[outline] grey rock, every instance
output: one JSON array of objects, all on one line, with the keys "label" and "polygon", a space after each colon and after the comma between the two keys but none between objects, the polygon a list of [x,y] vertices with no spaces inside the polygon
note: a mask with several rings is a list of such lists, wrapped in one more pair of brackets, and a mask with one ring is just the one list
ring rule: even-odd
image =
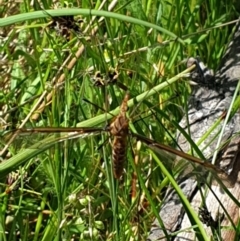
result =
[{"label": "grey rock", "polygon": [[[180,125],[189,135],[202,152],[206,159],[212,156],[216,149],[216,145],[218,141],[219,135],[223,127],[224,118],[230,106],[237,83],[240,78],[240,24],[239,24],[231,42],[215,76],[212,71],[207,68],[198,58],[190,58],[187,62],[188,67],[193,64],[197,65],[196,70],[190,74],[191,80],[195,83],[192,87],[192,93],[189,99],[188,108],[188,114],[181,120]],[[223,136],[221,140],[222,148],[225,143],[224,149],[219,154],[219,161],[218,165],[229,174],[233,171],[234,163],[239,150],[239,146],[240,140],[239,136],[240,126],[240,115],[238,111],[225,127]],[[182,222],[184,210],[178,196],[174,190],[169,189],[160,212],[163,223],[169,234],[182,228]],[[187,198],[191,200],[193,194],[196,190],[197,183],[192,179],[183,179],[178,182],[181,187],[183,192]],[[166,236],[156,220],[147,240],[167,240]],[[190,144],[181,132],[177,131],[177,140],[180,147],[184,152],[190,151]],[[219,125],[213,130],[201,144],[197,143],[208,130],[215,124],[218,119],[221,119]],[[176,240],[191,240],[176,236]],[[229,143],[225,141],[230,140]]]}]

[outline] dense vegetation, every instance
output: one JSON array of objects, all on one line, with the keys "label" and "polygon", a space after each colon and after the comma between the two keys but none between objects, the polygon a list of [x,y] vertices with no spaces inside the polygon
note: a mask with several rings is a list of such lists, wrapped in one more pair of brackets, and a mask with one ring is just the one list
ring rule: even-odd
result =
[{"label": "dense vegetation", "polygon": [[[186,68],[184,61],[191,56],[198,56],[213,69],[217,68],[231,35],[233,25],[222,25],[237,18],[237,1],[207,1],[147,1],[143,0],[103,2],[78,1],[55,3],[48,1],[25,1],[20,2],[2,1],[0,7],[1,11],[0,28],[0,55],[1,87],[0,92],[1,120],[1,150],[5,147],[13,130],[17,128],[48,127],[100,127],[103,131],[96,132],[80,133],[78,138],[67,139],[65,134],[49,134],[29,133],[29,135],[15,135],[13,143],[5,151],[1,151],[0,179],[0,240],[145,240],[151,223],[157,215],[168,181],[163,173],[170,172],[172,176],[176,174],[170,163],[166,164],[167,170],[163,170],[159,157],[150,148],[129,135],[128,148],[124,172],[120,180],[115,180],[112,171],[110,136],[105,127],[113,116],[107,113],[112,111],[116,116],[127,88],[133,100],[129,105],[130,130],[144,136],[176,148],[174,137],[177,124],[186,110],[187,99],[190,89],[185,78],[174,77]],[[74,15],[74,17],[58,17],[64,15]]]}]

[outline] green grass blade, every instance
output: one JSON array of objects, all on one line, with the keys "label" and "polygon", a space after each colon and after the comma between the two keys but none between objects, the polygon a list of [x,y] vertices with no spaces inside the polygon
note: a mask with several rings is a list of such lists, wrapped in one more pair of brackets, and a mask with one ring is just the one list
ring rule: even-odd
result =
[{"label": "green grass blade", "polygon": [[138,19],[124,15],[116,13],[105,11],[100,10],[84,9],[60,9],[58,10],[53,10],[39,11],[34,12],[30,13],[26,13],[12,16],[6,18],[0,19],[0,27],[2,27],[24,21],[36,19],[49,17],[50,16],[45,13],[47,12],[49,14],[54,17],[57,16],[82,15],[85,16],[98,16],[117,19],[121,21],[125,21],[131,23],[144,26],[146,27],[155,29],[175,39],[184,45],[184,41],[182,40],[177,36],[171,32],[157,25]]}]

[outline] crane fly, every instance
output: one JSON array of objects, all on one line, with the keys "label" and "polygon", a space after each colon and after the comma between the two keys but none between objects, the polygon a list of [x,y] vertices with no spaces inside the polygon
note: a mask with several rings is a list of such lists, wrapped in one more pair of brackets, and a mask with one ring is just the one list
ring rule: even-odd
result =
[{"label": "crane fly", "polygon": [[[25,135],[23,134],[46,133],[51,133],[53,132],[62,134],[56,139],[54,143],[59,142],[70,139],[80,138],[84,138],[93,135],[97,135],[103,132],[108,132],[113,139],[112,144],[112,152],[113,170],[114,176],[117,180],[122,176],[125,160],[127,159],[126,155],[127,145],[127,139],[129,135],[143,142],[149,147],[157,152],[160,151],[166,151],[191,162],[191,163],[199,165],[215,173],[220,177],[225,180],[227,180],[227,174],[223,170],[212,164],[190,155],[181,151],[157,142],[144,136],[134,133],[129,130],[129,120],[126,114],[127,112],[128,106],[127,104],[130,98],[129,92],[127,92],[120,107],[120,112],[108,127],[104,128],[92,128],[88,127],[84,128],[83,127],[77,128],[65,128],[61,127],[57,128],[47,128],[17,129],[15,132],[15,134]],[[52,143],[50,139],[45,139],[43,143],[46,150]],[[38,144],[33,146],[36,148],[41,145]],[[1,171],[1,165],[0,168]]]}]

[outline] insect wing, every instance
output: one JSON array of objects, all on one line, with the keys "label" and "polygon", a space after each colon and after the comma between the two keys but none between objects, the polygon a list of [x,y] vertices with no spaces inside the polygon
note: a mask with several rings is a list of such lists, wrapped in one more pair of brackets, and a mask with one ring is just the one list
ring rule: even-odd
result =
[{"label": "insect wing", "polygon": [[15,168],[22,164],[28,160],[45,151],[51,148],[57,143],[62,143],[65,141],[75,139],[79,141],[104,132],[103,128],[33,128],[31,129],[19,129],[14,132],[10,138],[14,137],[12,144],[8,139],[8,143],[17,153],[4,164],[8,165],[1,165],[5,163],[0,164],[0,173],[4,173],[8,171],[11,166]]},{"label": "insect wing", "polygon": [[51,127],[46,127],[44,128],[33,128],[25,129],[23,128],[15,130],[12,136],[15,136],[16,142],[15,140],[15,144],[20,140],[21,140],[22,144],[27,147],[34,144],[35,147],[38,143],[48,143],[49,145],[53,145],[54,143],[58,143],[62,142],[66,140],[78,139],[82,139],[86,138],[90,136],[97,135],[104,131],[102,128],[67,128],[61,127],[57,128]]},{"label": "insect wing", "polygon": [[[226,172],[223,170],[214,165],[207,161],[204,161],[194,156],[192,156],[188,154],[173,148],[156,142],[155,141],[140,135],[133,133],[132,134],[133,136],[142,141],[150,147],[154,152],[159,153],[161,157],[163,157],[168,161],[174,161],[172,160],[179,162],[179,160],[184,161],[184,160],[189,162],[185,164],[184,168],[188,167],[192,164],[194,168],[194,172],[191,168],[188,168],[187,172],[191,172],[191,170],[193,174],[201,175],[202,176],[206,174],[206,172],[210,172],[214,174],[214,175],[218,177],[226,183],[226,185],[231,185],[231,182]],[[184,169],[184,174],[186,174],[186,170]]]}]

